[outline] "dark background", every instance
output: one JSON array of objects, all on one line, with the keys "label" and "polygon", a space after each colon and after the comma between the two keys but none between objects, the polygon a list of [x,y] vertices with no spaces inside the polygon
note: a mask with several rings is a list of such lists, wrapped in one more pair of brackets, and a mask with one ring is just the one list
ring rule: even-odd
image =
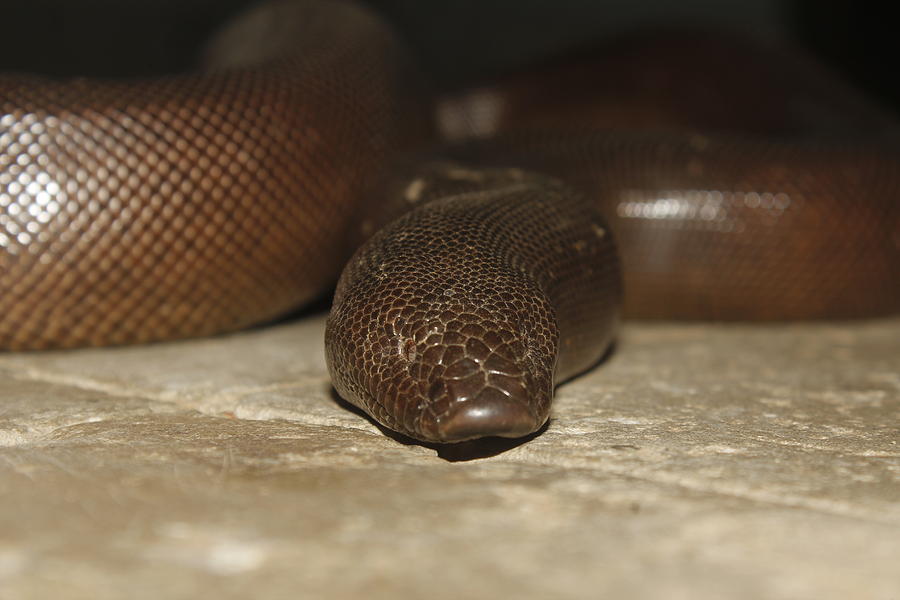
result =
[{"label": "dark background", "polygon": [[[436,80],[454,82],[474,77],[479,78],[538,57],[588,45],[591,41],[638,28],[689,25],[751,32],[757,35],[788,38],[802,45],[893,108],[900,107],[900,82],[894,24],[885,11],[872,8],[876,3],[847,0],[561,0],[367,0],[370,5],[393,21],[419,54],[422,62]],[[224,21],[255,0],[0,0],[0,71],[29,71],[55,75],[120,76],[162,73],[186,69],[202,40]]]}]

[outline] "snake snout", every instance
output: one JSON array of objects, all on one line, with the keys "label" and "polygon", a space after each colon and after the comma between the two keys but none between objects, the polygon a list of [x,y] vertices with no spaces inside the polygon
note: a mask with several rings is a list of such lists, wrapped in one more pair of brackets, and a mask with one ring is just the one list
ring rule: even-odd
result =
[{"label": "snake snout", "polygon": [[500,340],[500,335],[487,334],[480,338],[470,338],[459,346],[460,353],[448,347],[443,353],[444,364],[435,371],[416,424],[418,434],[433,441],[444,443],[460,442],[483,437],[497,437],[514,438],[525,436],[539,429],[548,418],[552,392],[552,362],[540,363],[528,358],[525,344],[515,341],[494,346],[490,342]]},{"label": "snake snout", "polygon": [[537,430],[542,424],[525,403],[505,397],[498,398],[480,398],[455,404],[449,413],[436,424],[437,437],[443,442],[459,442],[484,437],[497,437],[516,438],[525,436]]}]

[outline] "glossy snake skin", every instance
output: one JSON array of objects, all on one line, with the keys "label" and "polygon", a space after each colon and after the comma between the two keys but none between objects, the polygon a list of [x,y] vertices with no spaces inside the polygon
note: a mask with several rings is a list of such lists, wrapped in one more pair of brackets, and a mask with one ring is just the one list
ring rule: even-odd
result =
[{"label": "glossy snake skin", "polygon": [[[820,73],[727,45],[716,51],[706,37],[631,44],[604,58],[591,57],[444,98],[435,112],[406,50],[380,20],[348,2],[272,2],[228,27],[210,45],[206,66],[195,73],[132,81],[58,80],[19,74],[0,75],[0,349],[25,350],[133,343],[214,334],[273,319],[326,291],[345,264],[326,331],[326,351],[334,385],[341,395],[391,429],[424,441],[451,442],[486,436],[519,437],[537,430],[548,420],[554,386],[596,364],[612,341],[621,310],[634,317],[746,320],[861,317],[894,314],[900,309],[900,164],[893,121]],[[720,59],[713,84],[701,80],[694,65],[711,55]],[[436,148],[434,129],[458,143]]]}]

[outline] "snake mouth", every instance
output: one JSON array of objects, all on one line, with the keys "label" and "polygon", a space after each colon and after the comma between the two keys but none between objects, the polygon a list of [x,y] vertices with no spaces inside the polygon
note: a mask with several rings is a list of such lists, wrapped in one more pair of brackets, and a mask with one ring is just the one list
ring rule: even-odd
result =
[{"label": "snake mouth", "polygon": [[419,416],[416,431],[419,438],[438,443],[454,443],[489,437],[514,438],[524,437],[538,430],[547,419],[547,411],[541,407],[549,407],[549,398],[542,398],[541,390],[529,384],[522,378],[505,377],[500,380],[479,371],[462,380],[439,379],[432,383],[429,403],[420,404],[423,409]]},{"label": "snake mouth", "polygon": [[521,402],[508,398],[490,398],[478,398],[463,402],[455,403],[451,409],[434,424],[434,431],[439,441],[447,443],[460,442],[485,437],[519,438],[534,432],[544,423],[537,418],[529,407]]}]

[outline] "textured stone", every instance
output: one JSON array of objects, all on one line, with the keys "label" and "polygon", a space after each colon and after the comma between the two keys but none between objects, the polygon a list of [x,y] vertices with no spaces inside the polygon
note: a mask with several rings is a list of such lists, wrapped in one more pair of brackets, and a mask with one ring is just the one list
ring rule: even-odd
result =
[{"label": "textured stone", "polygon": [[714,598],[900,598],[900,320],[782,326],[628,325],[613,356],[598,369],[560,388],[550,426],[528,442],[440,449],[389,436],[332,396],[320,346],[325,319],[320,317],[220,338],[131,348],[0,356],[0,598],[327,597]]}]

